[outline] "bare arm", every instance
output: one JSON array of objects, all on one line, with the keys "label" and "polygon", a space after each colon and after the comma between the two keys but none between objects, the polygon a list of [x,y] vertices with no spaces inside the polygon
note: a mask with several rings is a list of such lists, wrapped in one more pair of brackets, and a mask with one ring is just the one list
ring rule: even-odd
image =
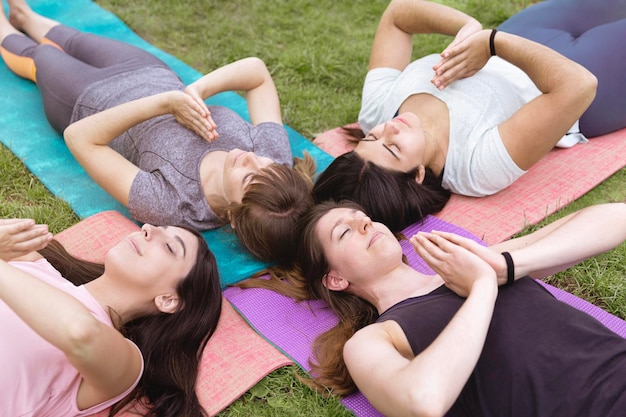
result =
[{"label": "bare arm", "polygon": [[272,78],[265,64],[261,59],[254,57],[248,57],[223,66],[207,74],[187,87],[185,91],[193,97],[203,100],[218,93],[225,91],[245,91],[251,122],[255,124],[266,122],[282,123],[278,94]]},{"label": "bare arm", "polygon": [[[497,55],[524,71],[542,93],[537,97],[524,105],[508,119],[497,127],[508,153],[519,168],[527,170],[549,152],[588,107],[595,97],[597,81],[594,75],[580,65],[566,58],[550,48],[518,36],[498,31],[494,38],[494,44]],[[490,30],[482,30],[471,35],[455,46],[447,49],[441,63],[436,68],[437,74],[435,83],[440,89],[459,79],[472,75],[483,67],[491,57],[489,47]]]},{"label": "bare arm", "polygon": [[128,206],[129,193],[133,181],[140,169],[131,162],[108,146],[111,141],[135,125],[154,117],[166,114],[173,114],[178,118],[193,118],[190,114],[201,112],[201,108],[187,95],[179,91],[171,91],[143,98],[122,104],[82,119],[72,124],[65,129],[64,134],[65,142],[76,159],[89,175],[104,189],[123,205]]},{"label": "bare arm", "polygon": [[387,67],[402,70],[410,63],[412,51],[412,34],[427,34],[434,33],[454,36],[459,34],[464,27],[459,39],[481,29],[482,25],[473,18],[458,10],[439,4],[427,1],[417,0],[392,0],[383,14],[378,26],[372,47],[369,65],[369,70],[380,67]]},{"label": "bare arm", "polygon": [[510,253],[515,264],[515,279],[530,275],[535,278],[540,278],[566,269],[584,260],[614,248],[626,240],[626,203],[610,203],[587,207],[558,220],[528,235],[493,245],[488,248],[475,242],[452,233],[438,232],[420,234],[435,242],[448,241],[469,250],[487,262],[496,272],[499,284],[506,283],[507,274],[506,263],[500,253],[506,251]]},{"label": "bare arm", "polygon": [[141,356],[138,350],[116,330],[97,320],[78,300],[66,293],[0,260],[0,298],[29,326],[43,338],[64,352],[70,363],[81,373],[83,380],[78,400],[81,408],[91,406],[115,396],[127,389],[137,378],[141,369]]},{"label": "bare arm", "polygon": [[554,222],[529,235],[514,239],[491,246],[492,251],[499,253],[503,251],[509,251],[514,259],[516,277],[528,275],[539,278],[564,270],[584,260],[612,249],[626,240],[626,203],[611,203],[586,207]]},{"label": "bare arm", "polygon": [[483,347],[493,310],[497,293],[494,279],[477,283],[472,289],[468,298],[439,336],[425,350],[414,357],[399,352],[410,351],[406,338],[397,323],[389,321],[371,325],[357,332],[346,344],[344,350],[344,357],[351,376],[359,388],[375,407],[387,416],[442,416],[453,405],[476,365]]},{"label": "bare arm", "polygon": [[527,170],[552,149],[558,141],[581,116],[595,98],[597,80],[594,75],[580,65],[573,62],[549,48],[539,44],[510,34],[498,32],[495,38],[495,45],[498,56],[512,63],[524,71],[536,85],[542,94],[525,105],[506,121],[498,127],[504,145],[514,161],[522,169]]}]

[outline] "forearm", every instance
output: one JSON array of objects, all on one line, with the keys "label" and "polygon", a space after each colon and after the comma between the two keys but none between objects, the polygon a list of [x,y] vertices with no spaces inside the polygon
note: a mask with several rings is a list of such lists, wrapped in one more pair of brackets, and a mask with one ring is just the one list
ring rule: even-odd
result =
[{"label": "forearm", "polygon": [[242,91],[247,92],[259,86],[269,77],[271,78],[266,66],[260,59],[253,57],[248,57],[223,66],[205,75],[198,80],[190,84],[188,88],[194,89],[204,99],[221,92],[228,91]]},{"label": "forearm", "polygon": [[151,118],[170,113],[172,109],[171,100],[178,94],[183,94],[177,91],[172,91],[146,97],[122,104],[92,115],[71,124],[64,132],[65,141],[72,152],[85,146],[106,146],[114,139],[136,125]]},{"label": "forearm", "polygon": [[361,391],[376,408],[386,416],[426,416],[444,415],[456,400],[474,368],[482,350],[491,319],[497,293],[495,282],[492,278],[476,284],[463,304],[443,330],[430,345],[416,356],[412,357],[408,340],[399,325],[393,321],[386,321],[368,326],[360,330],[345,344],[343,354],[351,376]]},{"label": "forearm", "polygon": [[[626,203],[613,203],[587,207],[565,217],[529,235],[491,246],[496,252],[509,251],[514,263],[515,277],[519,278],[528,275],[535,277],[542,277],[563,270],[588,258],[612,249],[626,240]],[[506,275],[502,270],[498,273],[499,281],[505,279]]]},{"label": "forearm", "polygon": [[69,355],[74,356],[80,355],[84,339],[90,332],[86,329],[97,329],[101,325],[78,300],[66,293],[10,265],[4,261],[0,261],[0,298],[30,327],[43,338]]},{"label": "forearm", "polygon": [[492,282],[483,282],[476,283],[474,288],[461,307],[446,327],[428,348],[413,359],[405,371],[406,382],[415,381],[416,371],[425,376],[419,386],[414,386],[414,392],[410,395],[415,403],[427,404],[431,403],[436,414],[443,415],[455,402],[474,369],[482,351],[491,320],[497,294],[497,288]]},{"label": "forearm", "polygon": [[[587,100],[579,100],[577,104],[582,108],[581,113],[587,108],[594,96],[597,82],[592,74],[582,66],[570,60],[548,47],[512,34],[497,32],[494,38],[494,44],[496,55],[518,67],[526,73],[542,93],[549,93],[585,97]],[[485,46],[488,47],[488,41]]]},{"label": "forearm", "polygon": [[434,33],[455,36],[460,29],[469,22],[474,22],[479,26],[481,25],[476,19],[460,11],[444,5],[428,1],[416,0],[393,0],[385,13],[389,12],[389,17],[398,28],[403,31],[410,34],[427,34]]}]

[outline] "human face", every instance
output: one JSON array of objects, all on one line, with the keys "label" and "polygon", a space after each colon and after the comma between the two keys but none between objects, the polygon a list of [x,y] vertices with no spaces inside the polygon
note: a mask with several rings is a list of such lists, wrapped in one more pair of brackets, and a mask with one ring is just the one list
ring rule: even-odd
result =
[{"label": "human face", "polygon": [[374,222],[361,211],[350,208],[334,208],[321,217],[316,227],[316,233],[330,267],[331,272],[350,282],[354,282],[358,279],[377,279],[398,265],[402,263],[402,251],[398,241],[388,228],[381,223]]},{"label": "human face", "polygon": [[109,251],[105,259],[105,274],[110,276],[119,277],[128,285],[144,288],[146,293],[153,296],[168,292],[174,293],[179,282],[188,274],[195,263],[199,244],[197,236],[187,230],[176,227],[158,227],[145,224],[140,231],[130,234]]},{"label": "human face", "polygon": [[425,136],[420,120],[414,113],[406,112],[387,122],[374,127],[357,145],[354,151],[363,159],[372,162],[381,167],[396,171],[408,172],[424,164]]},{"label": "human face", "polygon": [[224,165],[223,177],[225,194],[228,203],[240,203],[247,187],[252,182],[252,177],[263,169],[274,163],[270,158],[259,156],[252,152],[248,152],[238,149],[234,149],[228,152]]}]

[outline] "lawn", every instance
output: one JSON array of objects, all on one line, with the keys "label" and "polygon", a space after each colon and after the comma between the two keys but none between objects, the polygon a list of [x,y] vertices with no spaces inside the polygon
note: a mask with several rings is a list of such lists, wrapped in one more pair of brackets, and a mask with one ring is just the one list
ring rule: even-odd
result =
[{"label": "lawn", "polygon": [[[338,1],[334,0],[191,0],[183,2],[176,0],[96,0],[99,5],[113,12],[143,38],[204,73],[234,60],[247,56],[258,56],[266,62],[275,80],[282,103],[284,122],[310,139],[328,129],[355,121],[360,106],[360,91],[366,70],[370,46],[378,19],[387,2],[379,0]],[[335,398],[326,399],[314,393],[297,381],[294,372],[301,372],[294,366],[275,371],[220,415],[227,416],[333,416],[350,415]],[[49,224],[52,231],[57,232],[79,221],[66,204],[52,196],[6,148],[0,146],[0,217],[30,217]],[[550,278],[550,284],[565,289],[602,307],[619,317],[626,318],[626,243],[617,249]],[[485,27],[494,27],[511,15],[532,2],[528,0],[446,0],[442,3],[456,7],[478,18]],[[603,202],[626,201],[626,169],[622,169],[609,179],[563,210],[550,217],[548,222],[582,207]],[[441,36],[423,36],[414,43],[415,56],[440,51],[449,39]],[[535,229],[529,226],[522,234]],[[580,169],[593,169],[582,164]]]}]

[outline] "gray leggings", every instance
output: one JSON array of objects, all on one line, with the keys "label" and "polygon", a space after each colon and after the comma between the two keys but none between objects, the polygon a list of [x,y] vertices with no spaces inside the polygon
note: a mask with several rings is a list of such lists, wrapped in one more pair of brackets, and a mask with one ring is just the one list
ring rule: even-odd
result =
[{"label": "gray leggings", "polygon": [[66,26],[54,26],[45,37],[63,48],[64,52],[53,46],[44,44],[38,44],[28,37],[17,35],[10,35],[1,43],[4,48],[17,55],[32,58],[37,70],[36,76],[38,87],[41,93],[46,116],[49,122],[59,133],[69,125],[74,107],[81,93],[92,84],[130,70],[153,66],[168,66],[153,55],[135,46],[122,42],[75,30]]},{"label": "gray leggings", "polygon": [[626,0],[545,0],[516,14],[499,26],[499,30],[518,35],[550,47],[570,59],[584,66],[598,78],[597,94],[591,105],[580,119],[580,129],[587,137],[594,137],[626,127]]}]

